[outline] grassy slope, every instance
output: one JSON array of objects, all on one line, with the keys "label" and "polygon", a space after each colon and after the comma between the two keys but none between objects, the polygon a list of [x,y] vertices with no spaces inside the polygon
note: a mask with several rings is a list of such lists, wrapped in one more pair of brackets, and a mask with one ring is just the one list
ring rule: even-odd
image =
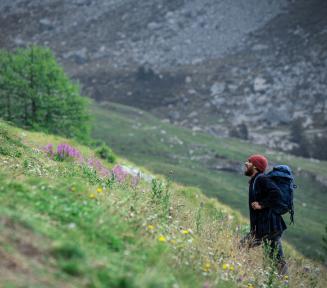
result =
[{"label": "grassy slope", "polygon": [[[203,259],[199,258],[199,267],[194,267],[197,272],[182,265],[176,268],[177,263],[172,262],[173,253],[167,242],[169,237],[177,242],[181,251],[185,250],[184,246],[192,246],[186,241],[194,238],[190,234],[184,235],[176,231],[176,224],[167,226],[158,219],[160,206],[150,203],[149,184],[145,182],[141,183],[137,189],[132,189],[131,185],[115,183],[109,188],[105,181],[93,174],[91,170],[71,161],[59,162],[49,158],[39,149],[46,144],[68,142],[82,151],[83,155],[92,156],[92,151],[71,141],[37,133],[28,133],[0,124],[0,139],[1,143],[0,164],[0,244],[0,287],[170,287],[175,283],[179,283],[180,287],[190,287],[192,283],[202,283],[208,279],[202,273]],[[191,207],[196,190],[175,187],[176,199],[181,206]],[[234,287],[233,281],[213,277],[212,281],[219,283],[224,287]],[[190,195],[192,201],[182,206],[184,195]],[[165,241],[157,241],[161,233],[166,237]],[[92,193],[96,195],[96,200],[89,197]],[[103,192],[96,192],[99,187],[103,187]],[[183,207],[179,213],[186,213]],[[147,225],[153,225],[150,230]]]},{"label": "grassy slope", "polygon": [[[96,125],[93,133],[95,137],[105,140],[114,150],[130,159],[136,163],[144,166],[158,173],[167,175],[172,169],[175,181],[185,184],[200,187],[207,195],[216,197],[222,202],[239,211],[244,215],[248,214],[247,199],[247,179],[241,176],[242,172],[243,161],[252,153],[265,153],[273,163],[288,163],[296,172],[298,186],[295,197],[296,225],[290,227],[285,235],[287,240],[306,256],[318,259],[323,259],[322,237],[327,220],[325,205],[327,199],[326,188],[314,180],[313,175],[327,175],[327,162],[322,161],[318,163],[305,159],[271,151],[267,151],[264,147],[251,145],[245,142],[234,139],[218,139],[203,133],[194,132],[163,123],[148,113],[135,109],[112,103],[104,107],[94,106],[93,112],[95,116]],[[213,170],[212,166],[220,164],[224,167],[226,161],[232,161],[239,164],[240,174],[230,172]]]},{"label": "grassy slope", "polygon": [[[263,270],[262,261],[263,257],[261,249],[252,250],[251,255],[236,247],[241,233],[240,216],[215,200],[208,199],[197,188],[185,187],[173,183],[169,184],[169,197],[153,197],[154,193],[150,183],[141,181],[135,189],[127,181],[123,183],[111,182],[101,178],[91,168],[69,160],[60,162],[50,159],[40,148],[47,144],[68,143],[81,151],[84,157],[93,157],[93,151],[72,141],[40,133],[31,133],[0,123],[0,287],[203,287],[246,287],[250,284],[258,287],[264,284],[272,283],[270,287],[285,287],[285,280],[280,281],[274,275],[274,270],[267,267]],[[307,287],[323,287],[326,280],[325,269],[297,255],[291,248],[287,247],[290,265],[291,287],[299,287],[301,282]],[[131,165],[127,160],[119,159],[120,164]],[[165,186],[168,182],[161,178],[156,179]],[[102,163],[109,168],[109,163]]]}]

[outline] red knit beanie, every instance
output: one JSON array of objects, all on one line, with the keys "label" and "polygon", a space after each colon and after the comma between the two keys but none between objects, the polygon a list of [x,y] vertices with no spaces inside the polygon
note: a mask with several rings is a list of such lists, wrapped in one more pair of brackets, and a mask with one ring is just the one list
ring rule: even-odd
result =
[{"label": "red knit beanie", "polygon": [[268,161],[267,158],[262,155],[256,154],[258,155],[251,155],[248,159],[248,161],[252,163],[260,172],[264,172],[266,169],[268,165]]}]

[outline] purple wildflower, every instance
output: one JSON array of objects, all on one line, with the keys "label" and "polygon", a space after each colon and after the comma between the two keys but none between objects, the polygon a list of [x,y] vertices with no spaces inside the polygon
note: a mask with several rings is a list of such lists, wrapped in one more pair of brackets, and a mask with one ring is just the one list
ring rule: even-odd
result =
[{"label": "purple wildflower", "polygon": [[98,159],[94,158],[89,158],[87,162],[88,163],[88,167],[89,166],[95,169],[95,170],[99,170],[103,167],[101,163]]},{"label": "purple wildflower", "polygon": [[112,173],[113,171],[114,175],[118,182],[123,182],[128,175],[129,174],[125,171],[124,170],[121,166],[117,165],[115,165],[113,169],[112,168]]},{"label": "purple wildflower", "polygon": [[59,144],[57,148],[57,156],[58,156],[62,159],[69,158],[69,157],[77,159],[81,159],[81,154],[79,151],[68,144]]},{"label": "purple wildflower", "polygon": [[[96,170],[99,175],[103,177],[110,177],[114,174],[118,181],[121,182],[129,175],[121,166],[115,166],[112,171],[111,171],[102,165],[101,161],[96,158],[90,158],[86,161],[78,150],[68,144],[62,143],[57,146],[57,150],[55,153],[53,150],[53,144],[49,144],[43,147],[44,152],[48,155],[52,157],[56,156],[58,158],[62,160],[68,158],[72,158],[76,160],[82,165],[86,162],[88,166]],[[135,186],[138,184],[139,180],[135,178],[133,182]]]},{"label": "purple wildflower", "polygon": [[45,153],[50,157],[53,157],[54,154],[53,149],[53,144],[49,144],[47,145],[42,148]]},{"label": "purple wildflower", "polygon": [[111,171],[108,169],[104,167],[103,170],[102,168],[100,172],[99,172],[101,176],[106,177],[110,177],[111,175]]},{"label": "purple wildflower", "polygon": [[111,174],[110,170],[103,166],[99,160],[95,158],[89,158],[87,162],[88,166],[91,167],[97,171],[101,176],[105,177],[109,177]]}]

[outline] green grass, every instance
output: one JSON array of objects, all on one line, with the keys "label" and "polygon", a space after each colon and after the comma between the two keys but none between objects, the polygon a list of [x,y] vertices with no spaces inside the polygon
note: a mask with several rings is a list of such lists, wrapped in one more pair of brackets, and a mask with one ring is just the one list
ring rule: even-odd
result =
[{"label": "green grass", "polygon": [[[301,252],[306,256],[323,261],[324,257],[323,244],[322,240],[327,222],[327,216],[324,212],[327,199],[326,188],[314,179],[318,176],[326,178],[327,172],[327,161],[317,162],[265,149],[261,146],[253,145],[237,139],[226,139],[216,138],[204,133],[194,132],[165,123],[145,112],[136,109],[113,103],[108,103],[102,107],[96,105],[92,106],[96,124],[93,131],[93,136],[103,140],[119,154],[124,155],[129,159],[138,164],[148,168],[154,172],[166,175],[173,171],[174,180],[181,183],[198,187],[207,195],[216,198],[223,203],[241,212],[244,216],[248,216],[247,195],[247,180],[242,174],[243,163],[249,155],[256,153],[262,153],[268,156],[271,163],[285,163],[291,166],[295,173],[299,187],[295,193],[295,225],[289,227],[285,234],[285,238]],[[239,169],[239,173],[217,170],[212,167],[219,165],[225,167],[230,162]],[[288,221],[288,215],[284,219]]]},{"label": "green grass", "polygon": [[[164,257],[165,247],[160,247],[156,244],[145,246],[146,242],[140,241],[140,235],[132,225],[128,225],[117,215],[109,213],[105,207],[101,206],[95,201],[87,201],[85,197],[78,197],[68,188],[72,187],[67,180],[59,181],[49,185],[48,181],[35,185],[21,184],[15,181],[8,182],[4,180],[4,175],[2,175],[1,205],[7,208],[1,211],[0,219],[10,219],[18,228],[20,224],[29,227],[35,233],[49,242],[46,250],[37,252],[44,254],[42,261],[49,265],[53,265],[59,276],[59,283],[71,278],[75,282],[79,283],[78,286],[98,287],[136,287],[137,281],[142,281],[142,276],[151,265],[152,259]],[[154,286],[159,283],[165,287],[169,287],[169,283],[173,280],[169,273],[165,273],[165,267],[161,267],[159,262],[153,269],[154,274],[160,273],[160,277],[150,284]],[[133,249],[133,254],[129,256],[123,254],[131,245]],[[34,272],[36,275],[41,271],[42,267],[36,267]],[[34,182],[34,178],[28,178],[29,181]],[[30,280],[26,274],[26,281]],[[167,275],[167,280],[163,279]]]},{"label": "green grass", "polygon": [[[59,162],[41,150],[47,144],[67,143],[78,149],[85,158],[94,157],[97,152],[72,140],[46,134],[27,132],[0,122],[0,146],[9,148],[0,152],[0,287],[205,287],[246,287],[250,284],[259,287],[271,281],[271,287],[286,287],[285,279],[279,279],[274,273],[274,267],[265,265],[262,250],[258,248],[249,252],[239,248],[239,241],[245,231],[244,221],[240,215],[214,199],[208,199],[197,187],[186,187],[159,176],[152,181],[141,180],[136,187],[129,177],[122,183],[100,175],[97,171],[82,163],[68,159]],[[307,287],[323,287],[326,280],[325,268],[300,256],[290,247],[286,245],[287,260],[290,266],[291,287],[299,287],[301,282]],[[226,173],[221,177],[220,186],[226,193],[231,192],[229,183],[234,179]],[[116,163],[131,166],[136,165],[117,156]],[[114,164],[103,161],[102,165],[111,170]],[[162,163],[161,169],[171,169],[173,165]],[[187,170],[179,170],[181,178]],[[142,173],[150,173],[141,167]]]},{"label": "green grass", "polygon": [[[35,133],[29,134],[18,129],[0,123],[0,144],[8,148],[8,151],[19,151],[19,153],[9,153],[3,150],[0,155],[0,256],[0,287],[172,287],[177,284],[181,287],[189,287],[195,284],[199,286],[208,280],[214,281],[223,287],[235,287],[233,280],[217,278],[213,273],[211,277],[202,275],[202,268],[191,269],[182,263],[177,267],[172,259],[175,252],[170,246],[157,240],[160,234],[172,236],[174,227],[169,227],[165,224],[168,215],[161,219],[160,213],[167,213],[170,203],[168,198],[162,210],[160,203],[153,203],[150,196],[151,186],[148,182],[141,182],[136,189],[128,184],[115,182],[110,184],[98,175],[85,170],[90,169],[72,161],[55,161],[40,150],[43,145],[55,142],[72,142],[61,138]],[[85,155],[93,155],[92,151],[75,143]],[[155,231],[147,231],[146,222],[156,225]],[[98,187],[103,187],[103,192],[97,192]]]}]

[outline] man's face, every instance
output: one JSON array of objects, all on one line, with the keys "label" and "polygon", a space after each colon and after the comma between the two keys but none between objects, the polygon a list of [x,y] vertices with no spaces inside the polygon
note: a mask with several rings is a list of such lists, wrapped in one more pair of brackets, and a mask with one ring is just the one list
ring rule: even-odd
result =
[{"label": "man's face", "polygon": [[254,174],[255,170],[255,168],[253,164],[247,160],[244,165],[245,165],[244,174],[244,175],[248,176],[252,176]]}]

